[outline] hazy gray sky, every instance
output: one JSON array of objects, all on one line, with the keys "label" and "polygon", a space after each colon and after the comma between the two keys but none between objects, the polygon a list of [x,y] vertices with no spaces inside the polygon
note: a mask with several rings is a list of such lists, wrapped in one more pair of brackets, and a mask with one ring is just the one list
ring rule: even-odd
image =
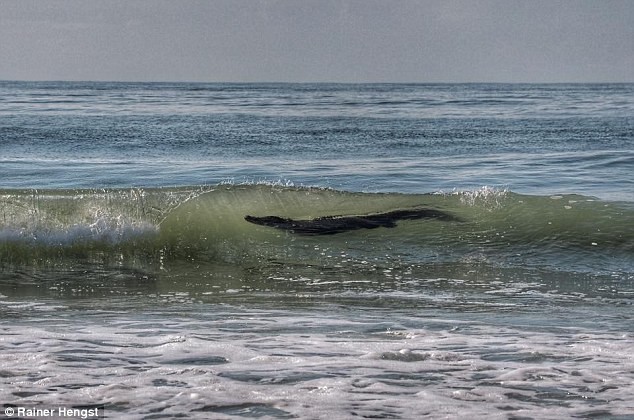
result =
[{"label": "hazy gray sky", "polygon": [[151,0],[0,0],[0,79],[13,80],[242,81],[443,82],[499,81],[504,82],[551,82],[634,81],[634,0]]}]

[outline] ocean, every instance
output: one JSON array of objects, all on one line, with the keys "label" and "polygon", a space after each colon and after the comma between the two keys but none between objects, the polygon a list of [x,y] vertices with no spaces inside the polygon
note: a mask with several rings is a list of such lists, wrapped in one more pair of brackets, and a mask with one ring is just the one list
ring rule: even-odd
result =
[{"label": "ocean", "polygon": [[5,409],[101,409],[107,418],[142,419],[193,418],[348,419],[485,418],[489,419],[634,418],[634,84],[260,84],[33,82],[0,82],[0,400]]}]

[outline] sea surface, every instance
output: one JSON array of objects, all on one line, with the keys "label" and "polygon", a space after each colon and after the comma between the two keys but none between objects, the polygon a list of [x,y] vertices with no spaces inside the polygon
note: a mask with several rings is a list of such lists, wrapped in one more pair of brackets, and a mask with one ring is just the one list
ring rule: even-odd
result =
[{"label": "sea surface", "polygon": [[[0,82],[0,403],[5,407],[104,407],[107,418],[140,419],[182,418],[351,419],[485,418],[489,419],[634,418],[634,84],[242,84],[42,82]],[[250,223],[244,218],[271,216],[309,224],[421,209],[446,214],[445,218],[399,219],[381,227],[349,230],[323,235]]]}]

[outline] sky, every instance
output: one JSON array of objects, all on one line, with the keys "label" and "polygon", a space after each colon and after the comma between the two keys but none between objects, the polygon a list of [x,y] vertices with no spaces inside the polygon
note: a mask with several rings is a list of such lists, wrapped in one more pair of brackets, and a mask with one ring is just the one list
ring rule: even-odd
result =
[{"label": "sky", "polygon": [[634,0],[0,0],[0,80],[198,81],[203,82],[634,82]]}]

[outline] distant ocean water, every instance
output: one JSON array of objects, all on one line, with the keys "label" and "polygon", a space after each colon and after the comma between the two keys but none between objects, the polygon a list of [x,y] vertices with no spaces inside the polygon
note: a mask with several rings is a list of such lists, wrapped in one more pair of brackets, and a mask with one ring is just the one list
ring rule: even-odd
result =
[{"label": "distant ocean water", "polygon": [[[634,84],[509,85],[499,84],[229,84],[61,82],[0,82],[0,403],[34,408],[103,406],[111,418],[464,418],[631,418],[634,409]],[[395,220],[395,226],[353,230],[330,235],[309,235],[246,222],[245,215],[311,221],[323,217],[374,215],[423,208],[452,215],[451,219]]]}]

